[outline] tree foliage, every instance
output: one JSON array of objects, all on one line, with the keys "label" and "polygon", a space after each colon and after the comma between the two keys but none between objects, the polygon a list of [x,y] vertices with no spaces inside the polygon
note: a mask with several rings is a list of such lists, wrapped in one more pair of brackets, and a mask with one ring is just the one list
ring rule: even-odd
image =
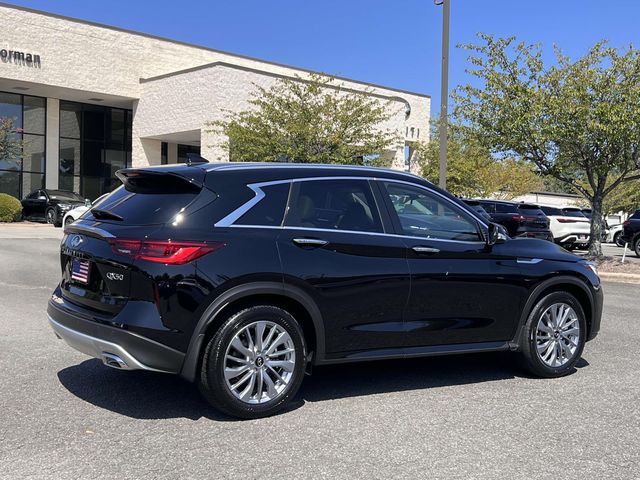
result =
[{"label": "tree foliage", "polygon": [[540,47],[515,42],[514,38],[496,38],[480,34],[481,44],[463,46],[472,52],[470,73],[480,80],[481,86],[467,85],[460,88],[455,95],[456,105],[455,114],[481,132],[484,142],[495,154],[510,155],[532,163],[540,173],[554,177],[582,194],[592,206],[593,218],[589,254],[601,257],[601,216],[604,200],[624,182],[640,178],[640,52],[631,47],[622,52],[599,42],[580,59],[573,61],[556,48],[556,62],[549,67],[544,64]]},{"label": "tree foliage", "polygon": [[12,119],[5,117],[0,117],[0,160],[15,160],[22,157],[22,151],[23,143],[18,136],[19,133],[15,127]]},{"label": "tree foliage", "polygon": [[[535,173],[530,165],[521,160],[513,158],[495,158],[490,151],[468,128],[453,124],[448,127],[447,156],[447,190],[460,197],[469,198],[475,197],[509,199],[540,189],[543,183],[539,175]],[[421,161],[421,172],[424,177],[437,184],[439,173],[439,142],[435,126],[429,143],[421,144],[416,148],[418,157]]]},{"label": "tree foliage", "polygon": [[396,134],[383,128],[383,123],[391,117],[392,113],[389,102],[384,102],[369,92],[355,92],[344,88],[332,78],[315,74],[308,79],[280,79],[270,89],[257,85],[250,99],[251,108],[237,113],[228,112],[225,120],[211,123],[215,132],[221,130],[229,138],[224,146],[228,149],[231,161],[289,161],[314,163],[375,164],[381,161],[379,155],[398,140]]}]

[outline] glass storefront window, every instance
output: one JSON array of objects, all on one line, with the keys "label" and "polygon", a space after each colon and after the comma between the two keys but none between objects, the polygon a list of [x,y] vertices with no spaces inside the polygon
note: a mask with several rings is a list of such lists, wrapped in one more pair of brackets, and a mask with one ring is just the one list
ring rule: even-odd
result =
[{"label": "glass storefront window", "polygon": [[59,188],[73,191],[93,200],[104,193],[109,192],[119,184],[115,176],[116,171],[130,164],[131,152],[131,111],[127,110],[100,106],[61,101],[60,106],[60,139]]},{"label": "glass storefront window", "polygon": [[35,189],[44,187],[45,169],[46,98],[4,92],[0,92],[0,117],[6,117],[11,118],[17,131],[16,138],[24,141],[22,158],[12,159],[0,159],[0,192],[9,194],[19,199],[25,196]]},{"label": "glass storefront window", "polygon": [[24,134],[23,138],[24,143],[23,150],[22,170],[26,171],[35,172],[45,172],[45,137],[41,135]]},{"label": "glass storefront window", "polygon": [[45,134],[46,114],[45,115],[46,107],[46,98],[24,96],[23,129],[25,133],[43,135]]},{"label": "glass storefront window", "polygon": [[10,118],[14,121],[14,125],[19,128],[22,128],[22,96],[18,94],[7,93],[5,92],[0,92],[0,117]]}]

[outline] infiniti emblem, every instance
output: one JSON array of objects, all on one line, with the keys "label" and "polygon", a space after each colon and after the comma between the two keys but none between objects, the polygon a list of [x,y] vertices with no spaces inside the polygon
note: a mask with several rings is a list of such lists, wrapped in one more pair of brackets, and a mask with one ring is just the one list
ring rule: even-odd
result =
[{"label": "infiniti emblem", "polygon": [[73,248],[78,247],[83,241],[83,240],[82,236],[78,235],[74,235],[71,239],[70,243]]}]

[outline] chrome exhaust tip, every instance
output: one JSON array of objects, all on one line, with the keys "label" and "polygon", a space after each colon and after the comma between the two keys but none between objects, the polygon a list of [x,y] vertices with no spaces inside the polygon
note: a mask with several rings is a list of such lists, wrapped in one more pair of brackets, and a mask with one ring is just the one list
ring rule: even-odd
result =
[{"label": "chrome exhaust tip", "polygon": [[120,369],[124,369],[128,370],[129,368],[125,362],[118,356],[114,354],[103,352],[101,355],[101,359],[104,365],[108,366],[112,368]]}]

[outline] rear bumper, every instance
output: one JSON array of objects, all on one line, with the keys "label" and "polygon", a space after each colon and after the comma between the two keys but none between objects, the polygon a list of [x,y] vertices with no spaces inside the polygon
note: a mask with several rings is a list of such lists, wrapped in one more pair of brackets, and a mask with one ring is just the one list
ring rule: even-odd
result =
[{"label": "rear bumper", "polygon": [[65,307],[66,301],[55,295],[49,302],[47,310],[49,323],[56,335],[73,348],[92,357],[100,359],[105,365],[122,370],[144,370],[168,373],[179,373],[184,359],[184,354],[171,348],[137,334],[124,329],[98,323],[81,317]]},{"label": "rear bumper", "polygon": [[589,243],[589,239],[590,235],[583,233],[569,233],[555,238],[556,243],[561,244],[581,244],[585,245]]}]

